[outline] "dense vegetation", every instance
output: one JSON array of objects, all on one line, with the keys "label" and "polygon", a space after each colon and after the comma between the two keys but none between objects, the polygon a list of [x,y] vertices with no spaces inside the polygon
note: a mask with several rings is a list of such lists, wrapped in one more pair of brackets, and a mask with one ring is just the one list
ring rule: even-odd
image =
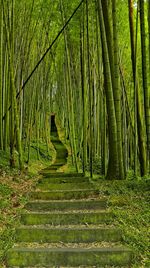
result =
[{"label": "dense vegetation", "polygon": [[24,167],[23,152],[28,151],[27,163],[30,159],[31,142],[36,139],[38,144],[42,139],[48,146],[49,140],[49,116],[51,112],[56,112],[66,133],[66,139],[70,139],[73,161],[78,171],[80,159],[83,164],[83,169],[86,170],[89,163],[92,176],[93,171],[93,164],[98,158],[100,162],[100,173],[106,175],[108,179],[125,179],[128,170],[133,169],[136,174],[147,175],[149,171],[150,123],[149,95],[150,51],[150,23],[148,14],[150,9],[149,1],[111,1],[85,1],[68,3],[68,1],[18,1],[1,1],[0,80],[0,148],[5,151],[10,148],[10,165],[15,167],[15,149],[18,153],[20,169]]},{"label": "dense vegetation", "polygon": [[[60,128],[64,131],[64,142],[69,144],[72,157],[72,163],[77,171],[90,172],[90,176],[95,178],[95,174],[109,180],[120,180],[127,179],[127,181],[102,184],[102,190],[108,194],[120,196],[117,200],[128,207],[128,217],[118,207],[118,203],[111,203],[127,236],[131,239],[130,243],[135,245],[136,250],[141,253],[143,265],[148,265],[148,241],[144,234],[148,225],[148,179],[150,168],[150,0],[138,0],[76,0],[72,1],[64,0],[21,0],[0,0],[0,163],[1,175],[0,194],[5,201],[1,203],[1,208],[4,212],[0,220],[4,231],[4,225],[10,223],[11,229],[15,221],[11,213],[17,214],[15,205],[10,205],[14,192],[16,197],[19,191],[26,192],[26,186],[22,187],[27,180],[28,191],[35,181],[29,175],[25,175],[28,167],[34,169],[48,165],[54,153],[50,141],[50,113],[56,113]],[[7,171],[8,164],[12,167],[22,171],[23,177],[19,175],[14,189],[14,181],[13,171]],[[21,194],[17,207],[21,208],[25,201]],[[9,229],[4,234],[4,247],[9,235]],[[132,234],[127,232],[128,224],[132,227]],[[139,227],[139,232],[135,231],[137,224]],[[7,217],[5,222],[5,208]],[[7,184],[10,178],[11,185]],[[134,214],[134,208],[138,215]],[[20,186],[18,190],[17,182]]]}]

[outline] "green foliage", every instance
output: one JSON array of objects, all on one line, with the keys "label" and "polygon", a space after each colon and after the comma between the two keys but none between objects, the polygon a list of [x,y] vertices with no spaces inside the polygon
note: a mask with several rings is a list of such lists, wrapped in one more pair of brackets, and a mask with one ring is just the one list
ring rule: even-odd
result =
[{"label": "green foliage", "polygon": [[[93,160],[92,164],[93,168],[93,174],[100,174],[98,175],[102,174],[102,167],[101,156],[100,158],[97,154]],[[90,169],[90,165],[89,160],[87,164],[86,171],[88,171],[89,173]]]},{"label": "green foliage", "polygon": [[8,150],[6,151],[0,150],[0,168],[5,167],[9,165],[9,151]]},{"label": "green foliage", "polygon": [[[10,195],[12,193],[12,189],[6,185],[0,185],[0,192],[3,198],[5,195],[5,197]],[[1,207],[2,202],[0,205]],[[5,199],[4,201],[6,201]]]},{"label": "green foliage", "polygon": [[[38,179],[37,173],[41,169],[45,167],[50,165],[51,161],[54,156],[54,152],[52,149],[47,152],[47,146],[40,141],[38,145],[34,140],[31,144],[30,157],[30,162],[27,169],[25,169],[23,173],[19,173],[18,169],[13,169],[9,167],[9,153],[7,150],[6,152],[0,151],[0,157],[1,161],[0,168],[0,238],[1,236],[0,243],[0,261],[1,263],[5,255],[5,251],[13,245],[14,241],[14,231],[15,227],[19,222],[19,215],[22,211],[25,204],[28,200],[28,196],[27,194],[32,188],[35,184]],[[26,162],[28,153],[27,150],[24,154],[24,162]],[[40,152],[40,160],[37,159],[37,148]],[[18,166],[17,156],[17,152],[15,156],[16,164]],[[36,174],[35,178],[32,176]]]},{"label": "green foliage", "polygon": [[102,193],[109,196],[109,205],[115,216],[115,225],[119,226],[123,232],[123,236],[124,242],[127,246],[129,246],[134,249],[135,255],[134,264],[132,267],[138,268],[145,267],[149,267],[149,249],[150,241],[148,236],[150,213],[149,209],[150,193],[149,188],[150,190],[150,178],[143,179],[139,178],[133,180],[133,176],[131,176],[131,171],[128,176],[128,180],[121,182],[122,181],[105,182],[101,180],[99,187]]},{"label": "green foliage", "polygon": [[[17,223],[18,225],[18,218],[17,216],[25,203],[26,199],[22,196],[23,192],[20,195],[19,191],[20,187],[19,186],[20,180],[14,185],[18,184],[18,190],[12,187],[14,186],[9,187],[9,183],[11,186],[12,180],[12,178],[9,178],[10,182],[8,181],[7,180],[6,184],[2,183],[2,178],[0,181],[0,212],[1,210],[0,217],[0,238],[1,236],[0,245],[0,261],[2,261],[4,257],[5,253],[5,251],[13,245],[14,239],[14,229],[16,225]],[[6,172],[5,175],[10,176]],[[4,182],[5,181],[5,177],[3,177]],[[14,175],[17,176],[18,174]]]}]

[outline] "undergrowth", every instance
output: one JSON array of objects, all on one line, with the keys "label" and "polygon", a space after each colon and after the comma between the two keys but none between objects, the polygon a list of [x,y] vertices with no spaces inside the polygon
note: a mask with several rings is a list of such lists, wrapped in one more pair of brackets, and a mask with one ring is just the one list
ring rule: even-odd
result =
[{"label": "undergrowth", "polygon": [[149,230],[150,222],[150,212],[149,208],[150,200],[150,178],[136,178],[130,174],[125,181],[105,181],[101,179],[96,182],[102,194],[108,196],[109,200],[109,207],[113,212],[115,216],[115,220],[114,224],[118,226],[122,230],[123,236],[123,241],[125,245],[131,247],[134,253],[134,263],[132,267],[137,268],[150,267],[150,254],[149,250],[150,246],[150,228]]},{"label": "undergrowth", "polygon": [[[18,171],[18,162],[17,158],[18,158],[17,152],[15,152],[15,158],[16,168],[13,169],[9,167],[9,151],[3,152],[5,151],[0,151],[0,263],[0,267],[4,267],[3,262],[7,249],[11,247],[14,242],[14,231],[19,222],[19,217],[25,204],[28,200],[28,194],[33,188],[36,184],[39,178],[38,171],[45,167],[50,165],[53,158],[55,154],[53,148],[50,148],[49,153],[47,150],[47,146],[41,142],[37,145],[34,141],[31,143],[30,156],[30,160],[28,163],[28,154],[27,149],[24,154],[24,169],[22,172]],[[39,157],[37,151],[37,147],[39,151]]]}]

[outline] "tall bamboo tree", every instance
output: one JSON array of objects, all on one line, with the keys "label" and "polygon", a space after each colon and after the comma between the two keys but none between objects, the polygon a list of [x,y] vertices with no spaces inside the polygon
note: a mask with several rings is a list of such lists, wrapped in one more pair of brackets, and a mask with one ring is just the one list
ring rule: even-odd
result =
[{"label": "tall bamboo tree", "polygon": [[[12,105],[12,109],[14,109],[14,113],[15,125],[14,131],[16,131],[16,135],[17,147],[19,155],[19,163],[20,169],[23,169],[22,153],[22,149],[20,136],[19,125],[19,120],[17,104],[16,95],[15,83],[14,76],[14,0],[11,1],[11,28],[9,28],[9,26],[6,20],[6,13],[5,8],[4,1],[2,0],[3,6],[4,17],[6,34],[7,38],[7,45],[9,58],[10,76],[11,87],[10,87],[12,91],[11,94]],[[15,133],[13,136],[13,140],[14,138],[14,137]],[[14,144],[14,139],[13,142]],[[12,119],[13,121],[13,118]],[[13,155],[13,152],[12,153]]]},{"label": "tall bamboo tree", "polygon": [[82,93],[83,111],[83,172],[85,173],[87,165],[87,95],[86,78],[86,71],[85,50],[86,52],[85,47],[86,47],[85,42],[85,20],[84,16],[85,12],[84,5],[83,7],[83,17],[81,27],[81,34],[80,38],[81,38],[80,42],[81,48],[80,46],[81,71],[81,81]]},{"label": "tall bamboo tree", "polygon": [[104,22],[104,14],[103,12],[101,0],[98,0],[98,8],[100,25],[101,33],[102,44],[103,54],[104,71],[105,81],[106,102],[107,106],[108,120],[108,125],[109,145],[109,158],[107,174],[107,178],[110,179],[119,178],[118,162],[117,143],[117,127],[115,114],[115,110],[113,92],[111,76],[111,73],[109,59],[107,41],[106,36],[106,32]]},{"label": "tall bamboo tree", "polygon": [[147,59],[146,46],[146,41],[145,22],[145,4],[144,0],[139,0],[140,14],[140,18],[141,36],[141,44],[142,62],[142,70],[143,86],[144,100],[145,118],[146,124],[147,142],[147,154],[148,158],[147,160],[149,165],[150,149],[150,95],[148,85]]},{"label": "tall bamboo tree", "polygon": [[3,119],[2,121],[3,115],[3,15],[2,2],[0,2],[0,148],[2,151],[3,147]]},{"label": "tall bamboo tree", "polygon": [[[137,50],[137,43],[138,23],[138,6],[137,9],[137,16],[136,31],[136,35],[135,37],[134,30],[134,18],[133,9],[134,11],[133,4],[133,0],[128,0],[129,14],[130,33],[131,47],[131,52],[132,68],[134,85],[135,97],[135,140],[136,138],[136,126],[137,128],[138,134],[139,156],[140,164],[141,176],[146,175],[147,171],[146,164],[146,155],[145,136],[145,132],[143,122],[142,110],[141,105],[141,98],[139,88],[139,84],[137,74],[137,62],[136,58]],[[136,140],[135,142],[135,151],[137,151],[136,144],[137,146]],[[137,108],[136,106],[137,104]],[[137,123],[136,121],[137,119]]]},{"label": "tall bamboo tree", "polygon": [[114,58],[114,75],[113,73],[114,79],[113,77],[114,83],[113,82],[114,89],[113,87],[114,97],[115,109],[117,128],[117,141],[118,155],[119,169],[119,173],[120,179],[124,179],[125,177],[125,172],[123,160],[122,141],[122,132],[121,113],[121,94],[119,72],[119,57],[118,53],[119,53],[117,28],[118,24],[117,22],[116,5],[116,0],[113,0],[112,3],[112,8],[113,28],[113,38]]}]

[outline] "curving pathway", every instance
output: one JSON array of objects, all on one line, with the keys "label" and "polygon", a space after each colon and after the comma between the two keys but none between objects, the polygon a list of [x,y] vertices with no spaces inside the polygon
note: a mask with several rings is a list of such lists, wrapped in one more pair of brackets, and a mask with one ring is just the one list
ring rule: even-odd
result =
[{"label": "curving pathway", "polygon": [[43,177],[39,182],[36,190],[31,193],[30,201],[26,206],[26,212],[21,214],[21,224],[16,231],[16,242],[14,246],[7,254],[7,262],[6,267],[67,267],[106,267],[130,267],[132,259],[132,252],[121,245],[122,237],[121,231],[113,225],[113,216],[107,206],[107,199],[103,196],[101,196],[99,192],[89,180],[81,174],[68,174],[56,172],[58,168],[66,163],[68,154],[66,149],[59,139],[55,123],[52,127],[52,141],[56,150],[57,154],[55,163],[47,169],[42,171]]}]

